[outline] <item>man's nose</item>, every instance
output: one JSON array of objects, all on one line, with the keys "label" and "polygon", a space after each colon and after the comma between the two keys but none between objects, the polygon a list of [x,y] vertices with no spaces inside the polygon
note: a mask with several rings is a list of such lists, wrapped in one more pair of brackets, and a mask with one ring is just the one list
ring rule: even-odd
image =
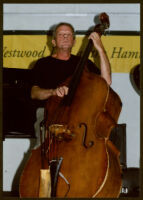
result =
[{"label": "man's nose", "polygon": [[63,36],[64,36],[64,38],[68,37],[68,34],[65,33]]}]

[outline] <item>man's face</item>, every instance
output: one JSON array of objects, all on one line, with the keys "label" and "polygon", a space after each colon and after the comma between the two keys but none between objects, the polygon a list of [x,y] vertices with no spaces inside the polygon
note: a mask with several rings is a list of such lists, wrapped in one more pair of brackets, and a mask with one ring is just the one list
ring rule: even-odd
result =
[{"label": "man's face", "polygon": [[70,27],[65,25],[63,25],[59,27],[58,28],[56,32],[56,37],[52,42],[54,45],[55,46],[58,48],[63,49],[65,50],[70,49],[73,47],[75,41],[74,38],[73,33]]}]

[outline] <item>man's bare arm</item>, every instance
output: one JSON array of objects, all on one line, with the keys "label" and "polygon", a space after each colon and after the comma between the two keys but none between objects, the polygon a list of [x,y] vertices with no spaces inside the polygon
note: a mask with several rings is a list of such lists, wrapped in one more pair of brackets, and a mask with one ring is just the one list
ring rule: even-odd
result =
[{"label": "man's bare arm", "polygon": [[111,80],[111,69],[110,65],[109,60],[104,49],[104,47],[102,43],[101,39],[98,33],[94,32],[90,34],[89,39],[92,39],[94,46],[98,52],[99,53],[100,61],[101,76],[105,79],[108,84],[111,85],[112,81]]},{"label": "man's bare arm", "polygon": [[45,89],[41,88],[38,86],[33,86],[31,90],[31,97],[32,99],[45,100],[52,96],[57,95],[55,96],[63,97],[63,96],[68,94],[68,88],[66,86],[62,86],[55,89]]}]

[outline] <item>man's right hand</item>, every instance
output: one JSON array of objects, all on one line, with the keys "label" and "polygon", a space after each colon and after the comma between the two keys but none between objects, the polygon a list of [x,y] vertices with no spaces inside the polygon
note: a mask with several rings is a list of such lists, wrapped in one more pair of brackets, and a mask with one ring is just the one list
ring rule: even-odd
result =
[{"label": "man's right hand", "polygon": [[68,94],[68,87],[66,86],[62,86],[60,87],[59,87],[54,90],[53,91],[53,95],[56,95],[60,97],[63,97]]}]

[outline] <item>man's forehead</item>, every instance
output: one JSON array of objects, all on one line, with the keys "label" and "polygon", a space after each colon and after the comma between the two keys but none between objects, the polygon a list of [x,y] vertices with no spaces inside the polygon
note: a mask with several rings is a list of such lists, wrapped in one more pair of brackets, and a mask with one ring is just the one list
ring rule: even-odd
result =
[{"label": "man's forehead", "polygon": [[72,33],[72,31],[68,30],[59,30],[58,33]]},{"label": "man's forehead", "polygon": [[66,32],[64,31],[68,32],[72,32],[72,31],[71,27],[70,27],[66,25],[63,25],[57,28],[58,33],[59,32]]}]

